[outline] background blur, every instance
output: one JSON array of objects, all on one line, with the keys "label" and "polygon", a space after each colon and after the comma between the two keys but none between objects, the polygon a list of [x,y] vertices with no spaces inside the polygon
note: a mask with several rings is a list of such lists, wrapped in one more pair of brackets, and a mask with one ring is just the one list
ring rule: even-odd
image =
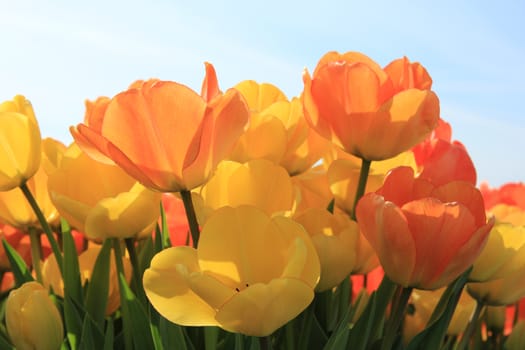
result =
[{"label": "background blur", "polygon": [[70,143],[69,126],[83,121],[84,100],[104,95],[111,96],[125,89],[134,80],[154,77],[181,82],[199,91],[204,72],[204,61],[211,61],[217,70],[220,86],[224,90],[243,80],[252,79],[277,85],[290,97],[300,94],[303,87],[301,75],[305,67],[312,71],[320,57],[327,51],[362,51],[383,66],[405,54],[410,60],[422,62],[433,78],[435,90],[441,101],[442,118],[452,123],[454,139],[460,140],[468,149],[477,168],[479,181],[488,181],[493,187],[508,182],[525,181],[525,118],[523,104],[525,100],[525,2],[519,1],[414,1],[273,1],[98,1],[46,1],[0,0],[0,102],[21,93],[32,101],[43,134]]}]

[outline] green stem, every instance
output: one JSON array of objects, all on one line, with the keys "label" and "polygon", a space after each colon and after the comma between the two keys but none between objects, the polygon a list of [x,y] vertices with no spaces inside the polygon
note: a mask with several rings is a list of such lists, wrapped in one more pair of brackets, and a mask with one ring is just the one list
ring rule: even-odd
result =
[{"label": "green stem", "polygon": [[42,253],[41,255],[42,250],[40,236],[36,229],[30,226],[29,231],[31,250],[32,263],[33,269],[36,273],[37,281],[42,284],[43,283],[43,279],[41,267],[41,259]]},{"label": "green stem", "polygon": [[63,273],[63,258],[56,240],[49,225],[35,199],[31,192],[26,183],[19,186],[23,193],[33,210],[39,221],[39,222],[51,245],[52,250],[55,257],[60,270],[61,274]]},{"label": "green stem", "polygon": [[477,300],[476,301],[476,306],[473,314],[470,319],[466,329],[465,330],[458,346],[456,349],[459,350],[467,349],[471,338],[473,334],[478,320],[484,305],[483,303]]},{"label": "green stem", "polygon": [[362,162],[361,166],[359,179],[357,188],[352,209],[351,217],[355,222],[356,218],[355,209],[360,198],[364,195],[369,172],[370,170],[371,161],[366,159],[362,158]]},{"label": "green stem", "polygon": [[394,348],[394,344],[399,332],[399,330],[403,321],[408,303],[413,287],[403,287],[399,286],[400,290],[398,298],[395,298],[395,302],[392,306],[392,312],[390,317],[386,326],[385,335],[384,339],[382,343],[381,350],[388,350]]},{"label": "green stem", "polygon": [[199,227],[194,208],[191,195],[191,192],[183,189],[180,193],[182,198],[190,230],[193,242],[193,247],[197,249],[200,234]]}]

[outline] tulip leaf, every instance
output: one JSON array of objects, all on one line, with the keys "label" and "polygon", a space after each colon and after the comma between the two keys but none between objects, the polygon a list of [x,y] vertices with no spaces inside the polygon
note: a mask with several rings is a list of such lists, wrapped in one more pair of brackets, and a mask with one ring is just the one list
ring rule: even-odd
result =
[{"label": "tulip leaf", "polygon": [[13,274],[15,279],[16,285],[18,287],[24,283],[30,281],[34,281],[33,277],[25,262],[14,248],[4,239],[2,239],[2,243],[7,256],[10,263]]},{"label": "tulip leaf", "polygon": [[351,329],[349,337],[349,344],[352,349],[360,349],[362,350],[369,349],[374,342],[382,336],[382,332],[386,309],[393,296],[396,286],[397,285],[385,276],[382,281],[379,287],[370,297],[370,299],[364,311]]},{"label": "tulip leaf", "polygon": [[75,244],[68,223],[62,219],[61,221],[64,257],[63,279],[64,283],[64,293],[69,297],[79,304],[83,306],[83,296],[78,257]]},{"label": "tulip leaf", "polygon": [[162,240],[162,247],[163,249],[168,248],[172,246],[170,239],[169,226],[168,228],[166,214],[163,206],[161,201],[160,208],[161,221],[162,229],[162,236],[161,234]]},{"label": "tulip leaf", "polygon": [[188,348],[185,338],[183,327],[173,323],[164,318],[165,317],[160,316],[159,324],[160,332],[161,336],[162,334],[162,339],[165,349],[174,349],[187,350]]},{"label": "tulip leaf", "polygon": [[155,253],[154,249],[154,245],[152,237],[150,236],[143,242],[138,255],[140,273],[141,273],[142,276],[144,272],[150,265],[151,259],[152,259]]},{"label": "tulip leaf", "polygon": [[124,332],[128,332],[126,336],[131,337],[135,349],[153,349],[154,346],[150,331],[149,319],[141,304],[127,284],[126,280],[122,273],[119,273],[119,284],[121,299],[121,303],[124,326]]},{"label": "tulip leaf", "polygon": [[92,318],[86,313],[82,327],[82,333],[78,350],[88,350],[97,349],[102,347],[104,343],[104,336]]},{"label": "tulip leaf", "polygon": [[3,333],[4,332],[0,332],[0,349],[11,350],[15,350],[15,347],[9,343],[8,339],[6,337]]},{"label": "tulip leaf", "polygon": [[86,299],[86,310],[100,330],[104,329],[104,321],[107,303],[108,301],[109,283],[111,246],[111,239],[105,240],[96,260],[91,278],[87,288]]},{"label": "tulip leaf", "polygon": [[110,350],[114,349],[114,328],[113,321],[110,317],[107,322],[104,339],[104,346],[103,350]]},{"label": "tulip leaf", "polygon": [[440,349],[444,338],[462,292],[472,268],[470,268],[449,285],[441,297],[431,316],[426,328],[420,333],[414,337],[405,350],[428,349]]},{"label": "tulip leaf", "polygon": [[81,338],[82,330],[82,318],[85,312],[80,312],[76,306],[75,308],[74,302],[70,296],[66,294],[63,301],[64,317],[66,333],[66,336],[69,342],[71,350],[77,348],[77,341]]}]

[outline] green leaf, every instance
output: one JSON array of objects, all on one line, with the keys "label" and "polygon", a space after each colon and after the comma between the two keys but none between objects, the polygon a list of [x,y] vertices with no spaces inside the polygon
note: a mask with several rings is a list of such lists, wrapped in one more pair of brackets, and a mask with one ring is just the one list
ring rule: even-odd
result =
[{"label": "green leaf", "polygon": [[150,331],[149,319],[141,304],[127,284],[127,283],[123,274],[119,272],[119,283],[121,298],[122,313],[124,325],[124,332],[132,332],[126,336],[130,336],[136,349],[153,349],[154,346]]},{"label": "green leaf", "polygon": [[4,332],[0,333],[0,349],[11,350],[15,350],[15,347],[9,343],[7,336],[2,333]]},{"label": "green leaf", "polygon": [[70,228],[66,221],[61,219],[64,259],[63,275],[64,287],[64,293],[78,304],[83,305],[83,295],[82,286],[80,278],[80,272],[77,252],[75,243],[71,233]]},{"label": "green leaf", "polygon": [[162,236],[161,234],[162,240],[162,248],[164,249],[172,246],[170,239],[169,227],[168,229],[166,214],[163,206],[161,201],[160,208],[161,218],[162,232]]},{"label": "green leaf", "polygon": [[371,348],[371,345],[382,336],[382,332],[386,310],[391,299],[392,299],[396,286],[396,284],[391,281],[385,275],[379,287],[370,297],[370,299],[364,311],[351,329],[348,341],[351,349],[363,350]]},{"label": "green leaf", "polygon": [[24,282],[34,281],[33,277],[25,262],[14,248],[4,239],[2,239],[2,243],[6,254],[10,263],[17,287],[21,286]]},{"label": "green leaf", "polygon": [[77,349],[77,342],[81,337],[83,324],[82,319],[86,313],[76,308],[73,301],[69,296],[65,295],[63,302],[64,318],[66,332],[66,336],[69,342],[71,349]]},{"label": "green leaf", "polygon": [[165,349],[174,349],[187,350],[188,348],[185,336],[183,327],[173,323],[164,318],[165,317],[160,316],[160,323],[159,327],[162,338],[163,344]]},{"label": "green leaf", "polygon": [[111,249],[112,239],[106,239],[100,251],[94,266],[91,278],[87,288],[86,300],[85,304],[87,313],[91,316],[100,331],[104,329],[104,319],[108,300],[109,282]]},{"label": "green leaf", "polygon": [[219,328],[217,327],[204,327],[204,328],[205,350],[216,350],[217,348],[217,344],[219,332]]},{"label": "green leaf", "polygon": [[101,348],[104,344],[104,336],[92,318],[86,313],[82,327],[82,333],[78,350],[90,350],[97,349]]},{"label": "green leaf", "polygon": [[440,348],[447,331],[449,324],[469,275],[472,268],[470,268],[450,284],[441,297],[431,316],[426,328],[420,333],[414,337],[405,350],[427,349],[431,350]]},{"label": "green leaf", "polygon": [[113,321],[110,317],[107,322],[104,339],[104,346],[103,350],[110,350],[114,349],[114,328]]}]

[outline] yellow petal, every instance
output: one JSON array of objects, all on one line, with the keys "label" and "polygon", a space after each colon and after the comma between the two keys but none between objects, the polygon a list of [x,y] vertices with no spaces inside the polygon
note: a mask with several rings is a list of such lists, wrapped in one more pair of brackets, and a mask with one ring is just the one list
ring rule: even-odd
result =
[{"label": "yellow petal", "polygon": [[120,238],[124,238],[133,237],[139,234],[157,220],[159,215],[158,207],[160,202],[161,194],[150,190],[137,183],[129,192],[124,192],[119,194],[115,197],[102,199],[89,213],[85,222],[85,233],[87,237],[94,239],[102,239],[111,237]]},{"label": "yellow petal", "polygon": [[236,332],[253,336],[265,336],[269,335],[295,317],[308,306],[313,298],[313,292],[310,286],[299,280],[290,278],[280,278],[271,281],[267,284],[258,283],[250,286],[237,294],[218,311],[216,317],[223,328],[231,332]]},{"label": "yellow petal", "polygon": [[215,319],[215,310],[191,290],[188,280],[188,276],[192,273],[199,272],[199,268],[197,258],[197,251],[190,247],[184,246],[180,246],[163,250],[154,257],[151,262],[151,267],[144,272],[143,283],[146,294],[148,298],[157,311],[164,317],[170,321],[185,326],[217,326],[218,322]]}]

